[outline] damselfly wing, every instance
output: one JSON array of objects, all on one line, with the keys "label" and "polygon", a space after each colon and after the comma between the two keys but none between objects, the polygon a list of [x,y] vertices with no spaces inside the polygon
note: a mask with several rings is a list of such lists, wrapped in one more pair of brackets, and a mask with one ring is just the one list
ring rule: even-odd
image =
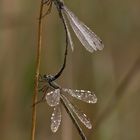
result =
[{"label": "damselfly wing", "polygon": [[60,100],[60,89],[56,89],[52,91],[48,93],[47,93],[45,98],[48,104],[48,105],[54,107],[52,106],[57,106],[59,104]]},{"label": "damselfly wing", "polygon": [[76,35],[82,44],[88,51],[92,53],[94,51],[98,50],[102,50],[104,46],[100,38],[93,32],[92,32],[90,28],[89,28],[75,16],[73,12],[70,10],[64,5],[63,8],[64,12],[67,16],[69,21],[70,21],[70,24]]},{"label": "damselfly wing", "polygon": [[61,95],[67,103],[71,109],[75,114],[80,121],[89,129],[93,128],[92,127],[92,125],[89,119],[86,114],[83,113],[80,109],[75,106],[63,95]]},{"label": "damselfly wing", "polygon": [[97,102],[97,98],[95,94],[93,92],[84,90],[76,90],[63,88],[63,91],[69,93],[71,96],[83,101],[89,103],[96,103]]},{"label": "damselfly wing", "polygon": [[66,28],[69,41],[69,44],[73,52],[74,49],[74,45],[73,42],[70,31],[69,32],[68,24],[63,12],[62,13],[62,14]]},{"label": "damselfly wing", "polygon": [[52,132],[54,132],[55,133],[58,129],[60,125],[61,121],[61,112],[60,107],[58,104],[56,107],[55,105],[51,118],[51,128]]}]

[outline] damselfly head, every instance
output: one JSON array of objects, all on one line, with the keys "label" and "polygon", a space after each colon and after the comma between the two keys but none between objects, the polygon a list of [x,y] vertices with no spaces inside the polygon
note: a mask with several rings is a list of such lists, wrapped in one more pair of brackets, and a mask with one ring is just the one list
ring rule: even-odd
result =
[{"label": "damselfly head", "polygon": [[51,82],[54,77],[53,75],[46,75],[46,74],[42,76],[42,80],[49,82]]}]

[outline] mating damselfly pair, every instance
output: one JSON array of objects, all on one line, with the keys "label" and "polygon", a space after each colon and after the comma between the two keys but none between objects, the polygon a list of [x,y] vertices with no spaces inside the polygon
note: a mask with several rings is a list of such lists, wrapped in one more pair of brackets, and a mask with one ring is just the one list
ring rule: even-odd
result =
[{"label": "mating damselfly pair", "polygon": [[[72,11],[67,8],[63,1],[64,0],[44,0],[42,5],[46,5],[48,6],[48,10],[42,17],[50,13],[52,6],[53,2],[56,7],[58,11],[60,18],[61,19],[64,26],[65,31],[66,35],[66,44],[64,61],[62,66],[59,72],[55,75],[54,76],[50,75],[46,75],[42,76],[40,75],[39,81],[41,85],[40,91],[43,92],[43,96],[41,100],[36,103],[38,103],[46,100],[49,106],[54,107],[54,110],[51,117],[51,128],[52,132],[56,132],[58,129],[60,125],[61,121],[61,111],[60,106],[62,103],[67,112],[70,116],[77,129],[83,140],[87,140],[79,125],[75,116],[89,129],[91,129],[92,125],[90,121],[85,114],[81,111],[74,105],[71,103],[67,97],[67,93],[68,94],[75,98],[85,102],[88,103],[95,103],[97,102],[97,98],[93,92],[84,90],[75,90],[71,89],[63,88],[56,83],[55,81],[62,73],[65,67],[66,63],[66,58],[68,49],[68,45],[71,45],[70,46],[73,51],[74,47],[71,35],[68,27],[68,21],[73,30],[80,41],[87,51],[91,52],[98,50],[102,50],[104,46],[100,38],[93,32],[82,22],[76,17]],[[51,89],[50,90],[50,91],[47,90]]]}]

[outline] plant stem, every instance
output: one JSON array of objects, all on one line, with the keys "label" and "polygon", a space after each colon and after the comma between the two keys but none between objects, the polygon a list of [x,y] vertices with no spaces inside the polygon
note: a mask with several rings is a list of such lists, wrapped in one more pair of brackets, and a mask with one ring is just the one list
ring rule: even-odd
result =
[{"label": "plant stem", "polygon": [[[39,15],[38,28],[38,38],[37,49],[36,64],[36,71],[35,76],[34,89],[33,100],[33,104],[37,103],[36,102],[37,100],[38,88],[38,81],[39,71],[40,63],[41,49],[42,39],[41,35],[42,29],[42,20],[43,4],[43,0],[41,0],[40,9]],[[35,136],[36,124],[36,106],[34,105],[32,108],[32,121],[31,136],[31,140],[35,140]]]}]

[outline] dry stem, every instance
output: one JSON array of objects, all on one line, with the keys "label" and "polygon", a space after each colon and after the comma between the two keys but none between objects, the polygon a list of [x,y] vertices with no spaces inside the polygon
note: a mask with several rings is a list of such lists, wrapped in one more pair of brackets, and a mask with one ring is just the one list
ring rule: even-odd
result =
[{"label": "dry stem", "polygon": [[[41,49],[42,39],[41,35],[42,29],[42,20],[41,16],[42,18],[43,6],[43,0],[41,0],[40,9],[39,15],[38,30],[38,41],[37,50],[36,65],[35,81],[34,86],[33,102],[34,105],[37,100],[38,88],[38,79],[39,73],[40,61]],[[35,104],[32,108],[32,121],[31,136],[31,140],[35,140],[35,136],[36,124],[36,107]]]}]

